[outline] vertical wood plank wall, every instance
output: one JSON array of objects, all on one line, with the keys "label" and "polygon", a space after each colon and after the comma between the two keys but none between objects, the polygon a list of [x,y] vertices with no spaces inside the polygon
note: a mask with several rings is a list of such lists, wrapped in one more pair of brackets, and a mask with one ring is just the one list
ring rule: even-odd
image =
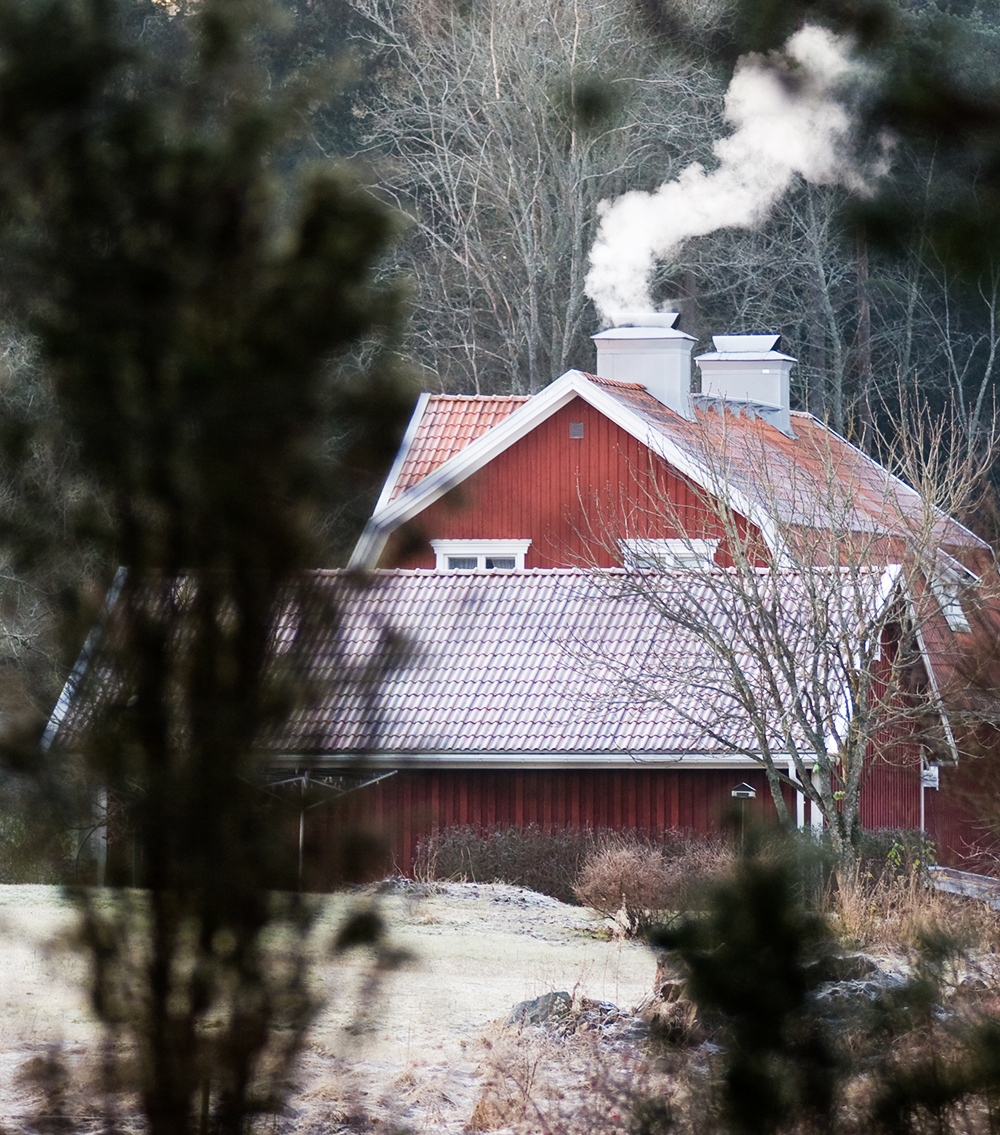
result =
[{"label": "vertical wood plank wall", "polygon": [[[379,832],[386,840],[390,858],[381,868],[411,874],[418,841],[432,831],[455,825],[569,827],[636,829],[654,834],[672,828],[702,834],[720,831],[735,805],[730,791],[744,780],[757,790],[757,799],[746,803],[746,816],[773,823],[777,813],[762,770],[696,770],[640,768],[621,770],[494,771],[484,770],[402,771],[350,797],[349,802],[318,808],[307,814],[306,848],[311,884],[320,888],[327,883],[323,849],[338,847],[344,832],[351,824]],[[790,791],[785,799],[795,816]]]},{"label": "vertical wood plank wall", "polygon": [[959,766],[939,768],[940,788],[925,791],[926,826],[935,838],[938,862],[972,871],[982,870],[993,875],[996,871],[1000,817],[1000,798],[996,791],[998,780],[996,758],[992,759],[992,768],[984,770],[982,761],[975,758],[960,758]]},{"label": "vertical wood plank wall", "polygon": [[[452,493],[425,509],[407,528],[407,537],[462,539],[532,539],[525,561],[527,569],[621,564],[616,541],[622,537],[721,537],[721,526],[702,501],[700,491],[686,477],[667,468],[647,447],[578,397],[461,484]],[[402,555],[391,541],[380,567],[434,568],[434,557],[429,547]],[[569,438],[570,422],[583,422],[584,438]],[[719,550],[718,563],[729,566],[723,550]],[[681,525],[671,524],[666,514],[671,514]]]}]

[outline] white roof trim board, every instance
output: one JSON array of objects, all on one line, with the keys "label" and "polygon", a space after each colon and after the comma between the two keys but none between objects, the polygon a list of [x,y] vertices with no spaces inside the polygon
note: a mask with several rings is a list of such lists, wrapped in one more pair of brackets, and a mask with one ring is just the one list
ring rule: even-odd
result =
[{"label": "white roof trim board", "polygon": [[401,442],[399,450],[375,506],[374,515],[376,515],[389,504],[399,477],[419,428],[431,396],[428,392],[422,392],[419,397]]},{"label": "white roof trim board", "polygon": [[[561,769],[616,768],[649,769],[680,768],[696,770],[762,768],[761,762],[753,757],[731,754],[633,754],[615,751],[583,753],[523,752],[510,753],[456,752],[439,753],[430,750],[423,752],[368,752],[362,751],[324,756],[291,752],[268,757],[268,766],[278,768],[348,768],[354,770],[369,768],[417,769],[436,768],[502,770],[514,768],[548,770]],[[780,765],[791,762],[787,754],[777,753],[774,760]]]}]

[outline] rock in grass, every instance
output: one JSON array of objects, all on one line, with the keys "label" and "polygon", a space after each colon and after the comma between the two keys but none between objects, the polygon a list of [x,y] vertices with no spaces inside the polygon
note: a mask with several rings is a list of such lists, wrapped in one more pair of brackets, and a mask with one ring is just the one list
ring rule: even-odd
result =
[{"label": "rock in grass", "polygon": [[535,1025],[561,1020],[569,1015],[572,1007],[572,997],[568,992],[561,991],[547,993],[539,997],[516,1004],[506,1019],[505,1024],[518,1026]]}]

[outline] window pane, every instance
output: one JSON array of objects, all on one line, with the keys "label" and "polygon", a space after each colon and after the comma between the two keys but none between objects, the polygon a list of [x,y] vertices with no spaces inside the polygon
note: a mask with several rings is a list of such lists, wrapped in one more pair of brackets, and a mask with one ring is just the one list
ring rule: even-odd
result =
[{"label": "window pane", "polygon": [[486,570],[514,570],[515,566],[515,559],[512,557],[493,557],[487,556],[485,562]]},{"label": "window pane", "polygon": [[478,566],[478,558],[474,556],[470,557],[456,557],[448,556],[448,570],[475,570]]}]

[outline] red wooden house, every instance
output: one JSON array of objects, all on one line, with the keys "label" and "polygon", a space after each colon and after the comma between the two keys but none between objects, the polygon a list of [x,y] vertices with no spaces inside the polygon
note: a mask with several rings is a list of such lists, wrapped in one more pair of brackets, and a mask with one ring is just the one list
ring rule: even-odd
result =
[{"label": "red wooden house", "polygon": [[[674,328],[672,315],[630,317],[597,336],[597,375],[571,370],[532,398],[421,396],[391,472],[346,573],[315,572],[304,594],[341,613],[330,631],[299,598],[277,616],[276,652],[303,646],[313,695],[266,743],[277,780],[354,788],[349,803],[390,835],[396,867],[409,872],[420,834],[453,824],[527,824],[708,831],[718,828],[740,782],[757,790],[753,809],[773,818],[776,808],[760,758],[764,747],[787,778],[780,795],[799,826],[819,822],[799,786],[811,774],[796,757],[819,740],[832,753],[847,737],[859,700],[880,699],[891,672],[909,677],[880,701],[882,716],[868,734],[860,817],[867,827],[924,828],[937,840],[942,858],[956,858],[984,839],[965,789],[980,776],[998,716],[996,658],[1000,606],[983,581],[996,577],[989,547],[812,416],[789,410],[789,372],[794,360],[777,350],[777,336],[719,336],[714,351],[699,357],[700,391],[692,392],[691,338]],[[720,657],[748,637],[745,615],[725,598],[734,581],[750,581],[788,659],[781,674],[762,654],[742,664],[740,679],[763,691],[757,703],[739,699]],[[344,820],[347,802],[302,812],[304,841],[318,860]],[[91,711],[66,698],[50,731],[69,745]],[[858,673],[869,671],[868,693],[857,693]]]},{"label": "red wooden house", "polygon": [[[777,336],[719,336],[714,351],[697,358],[701,391],[691,392],[691,338],[674,328],[672,315],[624,317],[620,325],[597,336],[597,375],[571,370],[533,398],[422,396],[374,512],[351,560],[351,568],[377,569],[381,608],[418,637],[448,640],[449,651],[427,661],[426,688],[404,694],[391,678],[383,718],[364,750],[368,764],[400,771],[369,790],[373,815],[399,824],[398,864],[407,869],[418,830],[455,823],[529,823],[708,830],[718,825],[737,780],[754,784],[761,812],[774,811],[753,746],[691,727],[699,710],[639,700],[631,720],[650,723],[640,742],[607,728],[613,695],[579,691],[581,664],[566,639],[589,637],[633,660],[638,648],[621,623],[651,618],[640,609],[604,608],[616,630],[609,632],[581,595],[611,571],[654,565],[687,589],[701,567],[726,568],[747,551],[761,564],[787,565],[790,592],[805,548],[813,564],[849,563],[877,574],[933,549],[933,576],[902,573],[909,612],[922,600],[913,690],[926,709],[919,731],[886,725],[861,798],[865,826],[927,828],[948,858],[983,840],[961,797],[968,770],[958,760],[971,706],[955,694],[969,685],[963,660],[994,639],[994,604],[977,603],[978,582],[993,561],[989,547],[964,526],[928,508],[917,493],[810,415],[789,410],[789,372],[794,360],[776,350]],[[327,732],[322,760],[345,768],[363,749]],[[802,796],[786,785],[787,804],[800,823],[816,822]],[[483,614],[459,631],[445,610],[476,604]],[[588,740],[559,724],[574,716],[601,723]],[[534,647],[519,642],[511,609],[532,620]],[[996,700],[981,680],[980,720],[994,720]],[[499,634],[489,661],[469,640]],[[423,707],[425,728],[417,741],[404,727]],[[563,659],[538,672],[537,658],[554,649]],[[534,721],[535,741],[515,726]],[[547,727],[531,713],[532,690]],[[463,675],[461,640],[473,676]],[[289,751],[287,764],[305,763]]]}]

